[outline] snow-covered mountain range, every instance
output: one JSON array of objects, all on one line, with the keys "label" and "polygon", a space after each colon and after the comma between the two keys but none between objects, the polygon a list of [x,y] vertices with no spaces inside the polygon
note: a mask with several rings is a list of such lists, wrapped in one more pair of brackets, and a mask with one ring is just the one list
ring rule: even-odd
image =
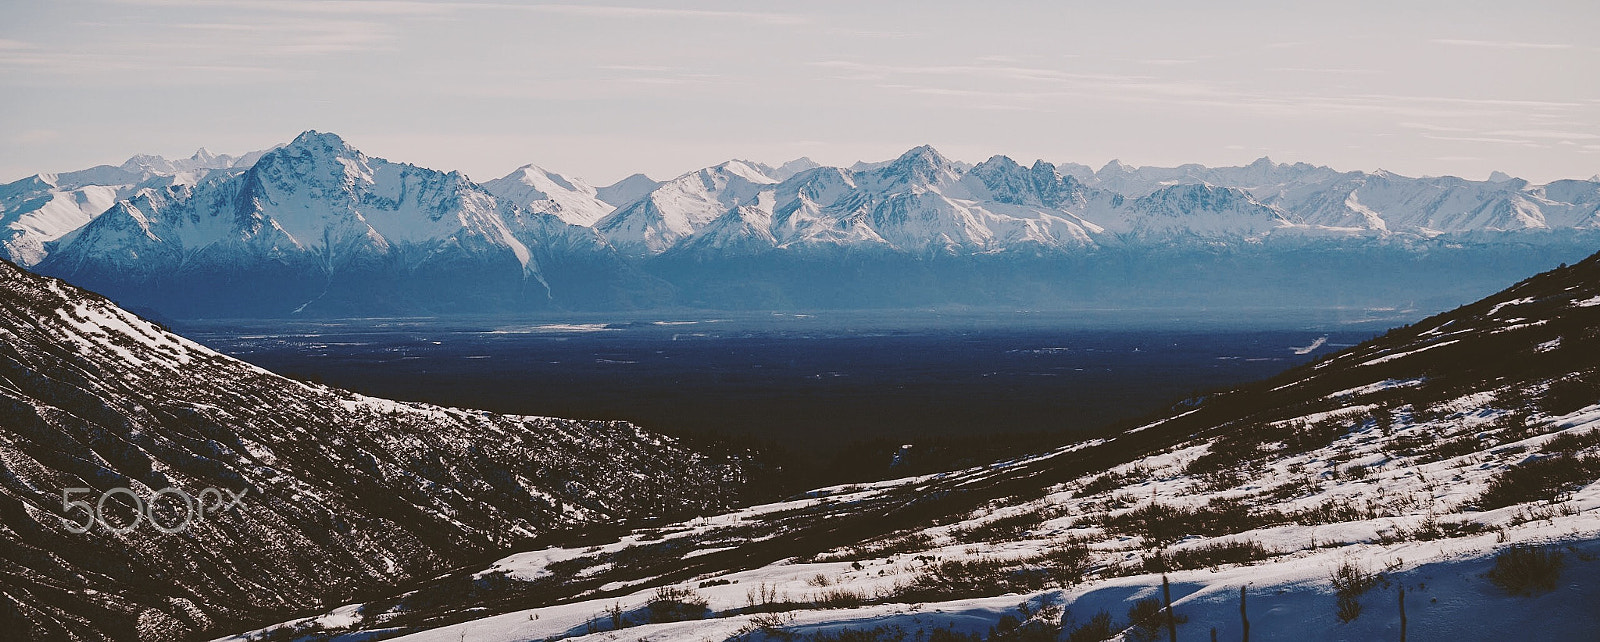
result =
[{"label": "snow-covered mountain range", "polygon": [[134,156],[119,166],[103,165],[83,170],[58,174],[38,174],[0,187],[0,256],[22,265],[34,265],[46,257],[45,245],[83,226],[121,199],[128,198],[143,189],[159,189],[178,184],[192,185],[212,171],[251,166],[265,152],[255,152],[236,158],[226,155],[214,155],[203,148],[187,159],[168,160],[159,156]]},{"label": "snow-covered mountain range", "polygon": [[[946,304],[1045,307],[1160,302],[1232,281],[1259,282],[1269,273],[1336,276],[1364,283],[1391,273],[1363,273],[1372,265],[1417,264],[1416,288],[1390,288],[1353,305],[1396,305],[1433,295],[1433,306],[1488,293],[1488,286],[1582,257],[1600,246],[1600,178],[1535,185],[1500,175],[1489,181],[1358,172],[1262,159],[1244,167],[1133,167],[1114,161],[1099,169],[1038,161],[1027,167],[1000,155],[973,166],[956,162],[923,145],[889,161],[838,168],[802,159],[778,166],[734,160],[658,183],[639,174],[602,188],[530,164],[488,182],[366,156],[332,134],[307,132],[283,147],[238,159],[200,154],[184,162],[138,157],[123,166],[25,179],[0,188],[4,257],[108,294],[127,304],[177,316],[433,312],[667,305],[710,307],[845,307]],[[1027,282],[1007,294],[973,298],[974,286],[998,280]],[[1271,301],[1272,291],[1249,291],[1233,296]],[[1286,296],[1316,280],[1281,284]],[[1459,274],[1458,264],[1478,265],[1482,274]],[[792,277],[797,269],[816,275],[810,282]]]}]

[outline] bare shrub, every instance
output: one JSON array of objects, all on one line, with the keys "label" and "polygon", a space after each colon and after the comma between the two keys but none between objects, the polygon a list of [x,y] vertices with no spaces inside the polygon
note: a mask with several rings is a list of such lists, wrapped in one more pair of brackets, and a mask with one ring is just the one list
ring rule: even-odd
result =
[{"label": "bare shrub", "polygon": [[691,589],[665,586],[658,588],[646,605],[649,623],[661,623],[703,619],[709,612],[707,600]]},{"label": "bare shrub", "polygon": [[1215,542],[1196,547],[1173,551],[1166,555],[1165,559],[1167,567],[1173,570],[1205,568],[1226,564],[1245,564],[1272,556],[1276,553],[1254,540]]},{"label": "bare shrub", "polygon": [[1563,494],[1596,481],[1600,476],[1600,457],[1556,455],[1535,460],[1502,470],[1491,479],[1488,487],[1478,500],[1482,508],[1493,509],[1536,500],[1556,500]]},{"label": "bare shrub", "polygon": [[1505,550],[1496,556],[1495,566],[1485,575],[1491,582],[1509,594],[1527,596],[1554,589],[1563,569],[1565,557],[1560,552],[1532,546],[1515,546]]},{"label": "bare shrub", "polygon": [[[1166,615],[1160,599],[1153,597],[1137,601],[1129,609],[1127,615],[1130,627],[1125,633],[1125,639],[1131,642],[1155,642],[1162,634],[1166,625]],[[1173,621],[1177,624],[1187,623],[1188,619],[1187,615],[1173,614]]]},{"label": "bare shrub", "polygon": [[1020,539],[1031,531],[1039,527],[1046,518],[1041,510],[1034,510],[991,520],[966,528],[956,528],[951,531],[950,535],[960,543],[994,542]]},{"label": "bare shrub", "polygon": [[1105,610],[1101,610],[1081,625],[1074,627],[1065,638],[1066,642],[1100,642],[1110,639],[1115,633],[1111,614]]},{"label": "bare shrub", "polygon": [[1332,571],[1330,578],[1337,597],[1338,607],[1337,615],[1342,622],[1351,622],[1359,616],[1363,608],[1358,599],[1361,595],[1373,588],[1382,580],[1381,576],[1371,573],[1358,563],[1353,561],[1345,561]]}]

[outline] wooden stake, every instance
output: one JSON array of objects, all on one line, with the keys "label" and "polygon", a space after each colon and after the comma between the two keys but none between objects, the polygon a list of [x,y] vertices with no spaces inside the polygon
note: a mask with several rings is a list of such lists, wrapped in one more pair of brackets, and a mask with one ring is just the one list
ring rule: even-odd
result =
[{"label": "wooden stake", "polygon": [[1407,621],[1405,609],[1405,591],[1403,585],[1399,589],[1399,595],[1400,631],[1400,642],[1406,642],[1407,634]]},{"label": "wooden stake", "polygon": [[1177,642],[1175,626],[1175,619],[1172,608],[1170,593],[1170,586],[1166,574],[1163,574],[1163,597],[1165,604],[1167,629],[1168,629],[1170,642]]},{"label": "wooden stake", "polygon": [[1240,593],[1240,612],[1242,624],[1242,638],[1243,642],[1249,642],[1249,636],[1250,626],[1246,610],[1246,587],[1241,586]]}]

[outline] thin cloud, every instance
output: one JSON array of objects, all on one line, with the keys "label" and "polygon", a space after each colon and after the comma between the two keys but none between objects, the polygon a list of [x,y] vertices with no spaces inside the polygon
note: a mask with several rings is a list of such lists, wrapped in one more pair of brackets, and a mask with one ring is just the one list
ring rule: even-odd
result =
[{"label": "thin cloud", "polygon": [[1459,132],[1470,131],[1466,128],[1445,126],[1430,123],[1402,122],[1397,124],[1404,128],[1443,132]]},{"label": "thin cloud", "polygon": [[1508,130],[1504,131],[1498,131],[1484,132],[1488,135],[1507,136],[1518,136],[1532,138],[1541,138],[1571,140],[1593,140],[1600,139],[1600,134],[1581,132],[1546,130]]},{"label": "thin cloud", "polygon": [[1537,146],[1534,141],[1523,139],[1506,138],[1482,136],[1442,136],[1424,133],[1422,136],[1429,139],[1448,141],[1504,144],[1530,146]]},{"label": "thin cloud", "polygon": [[1268,68],[1267,71],[1280,72],[1303,73],[1339,74],[1344,75],[1371,75],[1385,73],[1381,70],[1369,69],[1335,68],[1280,67]]},{"label": "thin cloud", "polygon": [[745,11],[738,11],[550,3],[546,4],[527,4],[503,2],[433,2],[414,0],[114,0],[120,3],[147,6],[186,7],[211,7],[289,13],[401,16],[428,16],[486,10],[517,11],[614,18],[689,18],[745,21],[772,24],[798,24],[808,22],[806,18],[792,14]]},{"label": "thin cloud", "polygon": [[1572,49],[1574,45],[1557,43],[1545,43],[1514,41],[1461,39],[1431,39],[1430,43],[1454,46],[1464,46],[1509,49],[1540,49],[1544,50],[1561,49]]}]

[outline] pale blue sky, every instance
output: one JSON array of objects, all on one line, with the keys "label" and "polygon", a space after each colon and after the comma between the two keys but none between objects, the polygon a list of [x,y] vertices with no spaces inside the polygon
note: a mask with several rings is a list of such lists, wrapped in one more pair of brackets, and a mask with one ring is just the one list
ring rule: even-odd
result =
[{"label": "pale blue sky", "polygon": [[1115,157],[1132,164],[1239,164],[1261,156],[1357,169],[1484,177],[1494,168],[1539,181],[1600,173],[1600,2],[1303,3],[1119,2],[707,2],[598,5],[420,1],[216,0],[3,1],[0,19],[0,180],[120,161],[137,152],[187,157],[197,147],[235,154],[287,141],[303,129],[333,130],[367,153],[490,179],[528,162],[604,184],[639,170],[661,179],[735,157],[774,163],[803,155],[831,164],[886,158],[927,142],[953,157],[976,162],[995,154],[1098,166]]}]

